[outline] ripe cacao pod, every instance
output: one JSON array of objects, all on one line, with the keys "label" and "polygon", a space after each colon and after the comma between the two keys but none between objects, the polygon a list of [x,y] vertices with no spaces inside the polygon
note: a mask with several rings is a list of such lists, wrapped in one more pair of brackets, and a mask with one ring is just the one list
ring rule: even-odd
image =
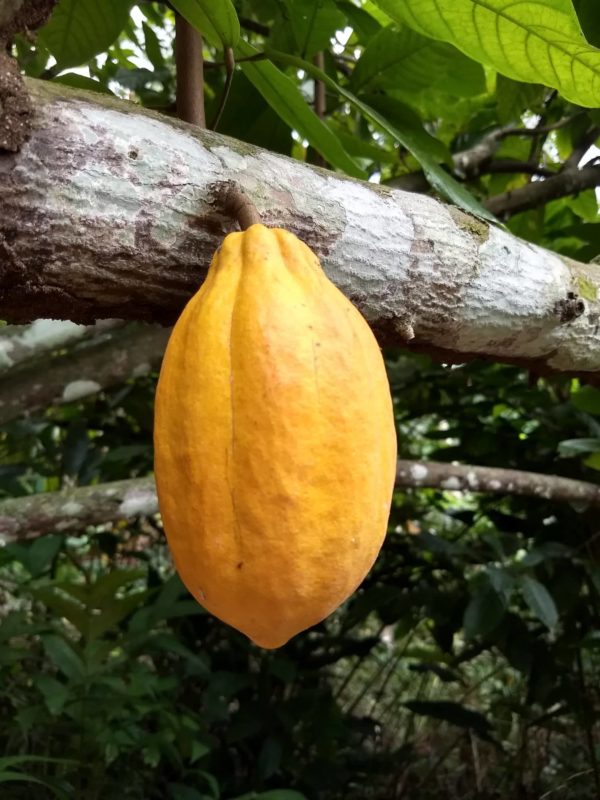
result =
[{"label": "ripe cacao pod", "polygon": [[156,397],[155,424],[155,473],[163,524],[177,570],[188,589],[204,607],[266,649],[281,646],[295,634],[323,620],[355,590],[373,564],[385,535],[395,476],[396,446],[392,404],[382,356],[371,330],[359,312],[326,277],[314,253],[290,232],[253,225],[246,231],[229,234],[213,258],[205,283],[190,301],[175,326],[164,357]]}]

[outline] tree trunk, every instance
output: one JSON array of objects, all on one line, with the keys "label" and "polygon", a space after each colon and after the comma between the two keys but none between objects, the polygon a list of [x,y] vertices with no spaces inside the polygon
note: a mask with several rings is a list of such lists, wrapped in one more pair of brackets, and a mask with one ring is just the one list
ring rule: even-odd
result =
[{"label": "tree trunk", "polygon": [[579,373],[596,380],[600,374],[599,300],[600,274],[597,266],[579,264],[518,239],[504,231],[430,198],[351,180],[109,98],[29,80],[35,111],[32,134],[20,153],[0,154],[0,318],[19,323],[46,316],[87,323],[106,316],[171,323],[203,280],[212,254],[235,223],[222,211],[221,196],[231,184],[238,184],[255,203],[265,223],[294,230],[319,256],[328,275],[365,315],[382,343],[404,345],[455,362],[478,356],[522,364],[540,373],[556,371]]}]

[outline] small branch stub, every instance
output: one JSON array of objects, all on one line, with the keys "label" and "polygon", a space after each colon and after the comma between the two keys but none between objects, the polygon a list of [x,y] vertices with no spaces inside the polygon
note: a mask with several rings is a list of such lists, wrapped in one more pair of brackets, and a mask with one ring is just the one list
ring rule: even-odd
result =
[{"label": "small branch stub", "polygon": [[232,186],[224,192],[223,199],[223,210],[230,216],[237,220],[242,230],[245,230],[252,225],[261,223],[261,218],[256,208],[252,202],[238,186]]}]

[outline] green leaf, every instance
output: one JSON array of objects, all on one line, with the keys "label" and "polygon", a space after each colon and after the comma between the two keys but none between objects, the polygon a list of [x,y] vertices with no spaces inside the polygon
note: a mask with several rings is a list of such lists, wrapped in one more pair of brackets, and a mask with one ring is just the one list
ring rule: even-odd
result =
[{"label": "green leaf", "polygon": [[70,643],[60,636],[52,634],[46,634],[41,636],[42,642],[48,656],[63,673],[70,679],[79,679],[83,677],[85,673],[85,667],[81,659],[77,654]]},{"label": "green leaf", "polygon": [[491,734],[492,725],[482,714],[457,703],[445,701],[415,701],[404,702],[404,706],[415,713],[444,721],[460,727],[470,729],[484,740],[493,742],[494,740]]},{"label": "green leaf", "polygon": [[7,546],[5,552],[18,561],[28,570],[33,577],[37,577],[49,567],[60,550],[64,541],[62,536],[54,535],[49,535],[38,538],[29,544],[24,544],[14,543]]},{"label": "green leaf", "polygon": [[398,159],[397,153],[392,149],[386,149],[372,142],[367,141],[349,133],[333,120],[328,123],[329,125],[339,139],[347,152],[352,156],[356,158],[360,158],[370,162],[396,164]]},{"label": "green leaf", "polygon": [[90,618],[87,610],[78,603],[68,598],[51,586],[44,586],[32,590],[32,594],[34,598],[42,602],[58,616],[68,620],[82,636],[87,635]]},{"label": "green leaf", "polygon": [[352,74],[350,86],[353,92],[382,88],[392,88],[406,97],[409,103],[412,96],[424,89],[432,87],[461,96],[477,95],[486,91],[485,74],[480,64],[467,57],[451,45],[423,36],[406,26],[391,26],[383,29],[373,37],[359,59]]},{"label": "green leaf", "polygon": [[583,462],[586,466],[591,468],[595,470],[600,470],[600,451],[593,454],[587,458]]},{"label": "green leaf", "polygon": [[576,215],[586,222],[593,223],[598,222],[598,201],[594,189],[590,189],[579,193],[576,197],[571,198],[569,205]]},{"label": "green leaf", "polygon": [[145,51],[148,58],[156,70],[158,70],[164,67],[165,63],[158,38],[155,32],[149,25],[144,22],[142,25],[144,35]]},{"label": "green leaf", "polygon": [[256,795],[256,800],[307,800],[307,798],[302,794],[296,791],[287,789],[277,789],[261,793]]},{"label": "green leaf", "polygon": [[521,566],[528,567],[536,566],[545,561],[556,559],[563,559],[571,557],[573,553],[572,549],[559,542],[544,542],[537,546],[532,548],[519,562]]},{"label": "green leaf", "polygon": [[389,135],[408,149],[420,163],[431,185],[445,197],[468,212],[492,221],[497,221],[474,196],[449,174],[444,171],[425,149],[413,131],[400,129],[390,124],[385,117],[344,88],[340,86],[325,73],[310,63],[296,57],[268,49],[268,54],[272,59],[297,66],[323,82],[353,105],[369,120],[383,129]]},{"label": "green leaf", "polygon": [[171,4],[184,18],[214,45],[222,44],[222,46],[234,48],[237,44],[240,37],[240,27],[236,11],[231,0],[220,0],[216,2],[212,0],[174,0]]},{"label": "green leaf", "polygon": [[113,94],[108,87],[99,81],[84,75],[68,72],[52,78],[52,82],[73,87],[74,88],[106,94]]},{"label": "green leaf", "polygon": [[472,639],[478,636],[485,636],[496,628],[501,621],[506,611],[506,604],[503,597],[489,584],[481,587],[474,593],[465,611],[463,622],[467,638]]},{"label": "green leaf", "polygon": [[207,796],[195,789],[178,783],[169,783],[168,786],[170,800],[204,800]]},{"label": "green leaf", "polygon": [[541,102],[546,89],[542,85],[516,81],[498,73],[496,83],[496,101],[499,121],[503,124],[520,122],[523,110],[538,106]]},{"label": "green leaf", "polygon": [[598,13],[598,0],[574,0],[574,5],[584,34],[588,42],[596,47],[600,47],[600,16]]},{"label": "green leaf", "polygon": [[279,739],[272,737],[268,737],[263,743],[258,757],[257,768],[261,780],[266,780],[276,773],[279,769],[281,762],[283,751],[282,743]]},{"label": "green leaf", "polygon": [[128,20],[131,3],[126,0],[104,0],[100,3],[95,0],[59,0],[48,22],[39,32],[40,39],[57,61],[57,66],[60,70],[85,63],[95,55],[106,51],[120,35]]},{"label": "green leaf", "polygon": [[[356,178],[365,178],[366,174],[357,165],[345,151],[340,142],[324,121],[320,119],[308,105],[294,82],[270,62],[245,62],[240,65],[246,76],[283,120],[309,142],[330,164]],[[240,41],[237,48],[237,53],[243,57],[255,55],[258,51],[246,42]]]},{"label": "green leaf", "polygon": [[522,575],[519,581],[523,596],[532,613],[550,629],[554,628],[558,620],[558,612],[553,599],[546,588],[538,580],[526,575]]},{"label": "green leaf", "polygon": [[511,78],[532,83],[541,83],[559,90],[564,97],[574,103],[589,107],[600,107],[600,51],[588,44],[582,35],[580,25],[570,0],[376,0],[376,5],[396,21],[408,24],[421,34],[453,44],[472,58],[489,65]]},{"label": "green leaf", "polygon": [[279,4],[280,16],[274,25],[272,36],[270,40],[274,48],[296,53],[304,58],[309,58],[320,50],[329,49],[330,38],[334,36],[336,30],[345,28],[345,16],[336,6],[334,0],[284,0]]},{"label": "green leaf", "polygon": [[363,9],[356,6],[347,0],[339,0],[337,4],[338,6],[346,16],[348,24],[352,27],[354,33],[359,41],[364,44],[368,43],[373,36],[380,30],[381,26],[377,20]]},{"label": "green leaf", "polygon": [[146,591],[134,593],[118,599],[114,598],[106,606],[99,615],[93,615],[90,619],[88,632],[89,640],[93,641],[98,638],[117,625],[133,612],[147,597],[149,593]]},{"label": "green leaf", "polygon": [[563,440],[559,443],[558,450],[559,455],[563,457],[572,457],[587,453],[600,451],[600,438],[582,438],[578,439]]},{"label": "green leaf", "polygon": [[113,598],[117,590],[130,583],[146,577],[146,570],[141,568],[128,570],[120,569],[113,570],[98,578],[90,589],[89,596],[89,605],[95,607],[102,607],[103,603],[109,598]]},{"label": "green leaf", "polygon": [[65,684],[46,674],[39,674],[34,678],[34,682],[41,692],[47,707],[51,714],[55,716],[61,713],[70,695],[69,689]]},{"label": "green leaf", "polygon": [[594,415],[600,415],[600,390],[590,386],[584,386],[571,394],[571,403],[579,410]]},{"label": "green leaf", "polygon": [[52,791],[55,796],[65,800],[69,800],[72,795],[51,779],[44,779],[18,772],[2,771],[0,774],[0,783],[24,782],[28,783],[32,783],[43,786]]}]

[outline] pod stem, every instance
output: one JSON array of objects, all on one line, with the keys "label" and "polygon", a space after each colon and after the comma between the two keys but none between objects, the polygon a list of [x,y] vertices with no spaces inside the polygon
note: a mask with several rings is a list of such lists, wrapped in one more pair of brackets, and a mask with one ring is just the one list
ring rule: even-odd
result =
[{"label": "pod stem", "polygon": [[226,213],[237,220],[242,230],[245,230],[252,225],[261,223],[261,218],[256,208],[252,202],[245,194],[242,189],[236,186],[232,186],[225,192],[223,205]]}]

